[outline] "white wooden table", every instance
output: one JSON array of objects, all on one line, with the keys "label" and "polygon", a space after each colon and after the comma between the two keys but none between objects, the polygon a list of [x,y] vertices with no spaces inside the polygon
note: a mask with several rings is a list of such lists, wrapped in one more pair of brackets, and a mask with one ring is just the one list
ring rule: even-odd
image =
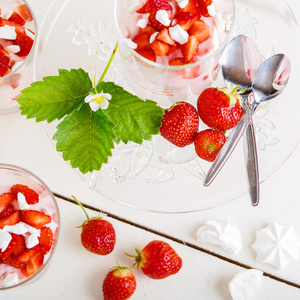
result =
[{"label": "white wooden table", "polygon": [[[124,255],[125,252],[133,252],[136,246],[143,246],[154,239],[161,239],[170,243],[183,260],[182,270],[176,275],[163,280],[151,280],[143,275],[141,271],[136,271],[137,289],[132,299],[147,299],[152,300],[179,299],[183,300],[210,299],[216,300],[231,299],[227,286],[235,274],[245,269],[254,268],[262,270],[265,274],[253,299],[262,300],[300,299],[300,259],[279,270],[269,265],[260,263],[256,260],[254,251],[251,246],[255,240],[255,231],[272,222],[294,227],[296,234],[300,239],[300,191],[299,187],[300,171],[300,150],[299,146],[280,169],[261,185],[261,202],[257,208],[250,207],[248,194],[220,207],[204,211],[184,214],[165,214],[145,212],[119,205],[88,189],[75,173],[62,159],[54,149],[42,126],[17,114],[0,116],[0,162],[18,165],[31,171],[45,181],[55,195],[60,209],[61,219],[61,229],[58,245],[52,261],[41,278],[18,288],[1,291],[1,300],[26,299],[102,299],[101,286],[106,273],[118,262],[124,265],[131,265],[132,260]],[[85,216],[81,210],[71,199],[71,195],[75,195],[79,200],[88,206],[90,215],[103,211],[115,227],[117,235],[117,243],[115,249],[109,256],[101,257],[87,252],[80,244],[80,230],[75,227],[83,222]],[[240,229],[244,248],[236,255],[230,255],[219,247],[204,243],[200,243],[195,240],[195,233],[198,227],[204,224],[208,220],[227,220]],[[52,0],[28,0],[36,14],[39,25]],[[300,9],[298,1],[294,0],[295,5]]]}]

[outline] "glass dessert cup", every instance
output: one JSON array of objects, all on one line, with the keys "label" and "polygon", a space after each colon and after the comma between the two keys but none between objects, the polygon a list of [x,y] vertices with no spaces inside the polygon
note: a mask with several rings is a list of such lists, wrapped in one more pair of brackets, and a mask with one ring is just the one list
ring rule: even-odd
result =
[{"label": "glass dessert cup", "polygon": [[[33,39],[33,44],[30,51],[28,55],[24,56],[19,56],[11,52],[11,61],[16,62],[12,65],[11,70],[8,74],[0,78],[0,114],[7,114],[17,112],[19,106],[16,100],[20,94],[20,91],[29,85],[33,82],[33,57],[37,34],[37,25],[35,16],[28,3],[24,0],[14,0],[16,1],[7,2],[16,7],[20,5],[25,5],[29,11],[30,18],[23,26],[27,29],[26,34],[30,35]],[[0,38],[0,46],[4,42],[4,48],[6,51],[6,46],[8,41]],[[1,3],[0,6],[1,9]]]},{"label": "glass dessert cup", "polygon": [[[33,282],[34,280],[38,280],[51,261],[58,239],[60,218],[59,209],[53,194],[44,182],[35,175],[29,171],[17,166],[5,164],[0,164],[0,178],[1,182],[0,189],[0,194],[10,192],[11,187],[16,184],[22,184],[29,187],[38,193],[39,197],[39,201],[37,204],[33,204],[31,209],[42,211],[44,213],[51,216],[51,222],[45,225],[50,228],[53,233],[53,244],[51,250],[45,255],[43,264],[35,273],[28,277],[24,276],[20,270],[12,267],[1,262],[0,265],[0,290],[12,288],[16,287],[22,284]],[[18,282],[13,281],[11,284],[5,284],[4,280],[7,274],[17,274],[18,278]]]},{"label": "glass dessert cup", "polygon": [[[152,99],[157,101],[162,105],[168,106],[173,102],[185,99],[191,94],[198,95],[206,88],[212,85],[219,73],[219,62],[226,45],[232,36],[232,30],[234,23],[234,13],[235,9],[233,0],[214,1],[214,6],[219,14],[226,23],[226,30],[219,32],[214,26],[210,25],[210,30],[211,36],[200,44],[197,56],[192,62],[177,66],[169,65],[168,60],[172,57],[173,53],[169,56],[157,57],[156,63],[144,57],[132,48],[128,40],[131,40],[138,31],[137,21],[142,17],[134,11],[141,6],[141,1],[137,0],[132,1],[128,0],[115,0],[115,5],[114,9],[116,26],[119,38],[119,47],[123,71],[128,77],[128,83],[135,93],[146,99]],[[214,19],[210,16],[208,24],[215,24],[215,21],[209,22]]]},{"label": "glass dessert cup", "polygon": [[[242,142],[238,146],[212,185],[204,188],[202,181],[211,164],[195,157],[192,148],[180,149],[168,145],[160,151],[158,151],[161,136],[154,136],[153,140],[136,147],[134,144],[122,145],[115,150],[108,164],[103,166],[100,172],[89,173],[84,175],[76,171],[89,188],[94,190],[114,202],[141,210],[169,213],[179,213],[206,210],[222,205],[238,198],[247,193],[247,185],[245,165]],[[296,95],[298,84],[297,71],[300,67],[300,60],[297,49],[293,45],[300,43],[300,37],[298,21],[293,10],[282,0],[251,1],[235,0],[236,13],[232,35],[245,34],[254,41],[264,59],[276,53],[285,53],[291,61],[292,71],[287,87],[281,95],[257,110],[254,116],[261,183],[267,180],[287,160],[299,143],[300,117]],[[39,31],[35,57],[35,80],[42,80],[43,76],[56,75],[59,68],[82,68],[92,74],[94,70],[94,57],[90,50],[99,48],[99,42],[103,42],[98,62],[99,74],[103,70],[115,44],[120,38],[116,28],[112,23],[114,16],[113,2],[100,1],[97,8],[93,0],[82,3],[75,0],[55,0],[49,10]],[[127,73],[123,69],[123,58],[117,54],[104,81],[112,81],[130,91],[132,90]],[[44,123],[45,129],[51,140],[56,130],[56,124]],[[218,77],[212,84],[225,86],[222,78]],[[156,94],[157,98],[170,100],[168,96]],[[196,101],[197,95],[192,100]]]}]

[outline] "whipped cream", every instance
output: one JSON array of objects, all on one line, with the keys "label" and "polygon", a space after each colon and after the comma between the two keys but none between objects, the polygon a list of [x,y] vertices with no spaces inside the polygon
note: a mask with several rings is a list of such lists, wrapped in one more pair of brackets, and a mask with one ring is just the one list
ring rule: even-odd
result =
[{"label": "whipped cream", "polygon": [[269,264],[279,269],[281,269],[292,261],[298,260],[299,256],[300,243],[298,238],[296,236],[293,227],[289,226],[283,226],[275,222],[271,223],[264,228],[256,231],[256,240],[252,246],[252,247],[256,252],[257,256],[256,259],[261,262]]},{"label": "whipped cream", "polygon": [[205,242],[213,244],[219,246],[226,251],[231,254],[237,254],[242,248],[242,244],[240,232],[236,227],[232,226],[229,222],[225,221],[220,222],[213,220],[208,221],[196,231],[196,240],[201,242]]},{"label": "whipped cream", "polygon": [[236,274],[229,284],[229,291],[231,295],[233,300],[248,300],[252,299],[261,281],[261,280],[263,273],[262,271],[254,269],[249,269],[251,270],[242,271]]},{"label": "whipped cream", "polygon": [[26,209],[27,209],[31,206],[26,202],[26,200],[25,196],[21,193],[18,193],[17,196],[18,203],[19,207],[21,210]]}]

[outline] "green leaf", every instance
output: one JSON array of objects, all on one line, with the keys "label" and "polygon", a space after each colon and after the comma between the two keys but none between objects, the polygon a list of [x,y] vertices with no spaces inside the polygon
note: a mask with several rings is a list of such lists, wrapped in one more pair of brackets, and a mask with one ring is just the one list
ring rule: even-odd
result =
[{"label": "green leaf", "polygon": [[145,140],[151,140],[152,135],[158,134],[162,118],[164,113],[163,109],[158,106],[156,102],[149,100],[143,100],[138,97],[133,95],[126,91],[121,87],[116,85],[112,82],[102,82],[97,85],[97,91],[102,91],[111,94],[112,98],[109,102],[109,107],[104,112],[116,126],[115,130],[117,137],[125,143],[132,141],[140,145]]},{"label": "green leaf", "polygon": [[50,123],[56,119],[60,120],[66,115],[71,113],[82,105],[84,99],[88,94],[92,88],[92,83],[87,72],[81,69],[77,70],[73,69],[69,71],[60,68],[58,76],[50,76],[44,77],[42,81],[38,81],[31,84],[31,86],[26,88],[21,91],[22,95],[17,100],[20,105],[21,113],[29,118],[35,118],[37,122],[46,120]]},{"label": "green leaf", "polygon": [[100,170],[102,164],[108,162],[108,157],[112,155],[111,151],[114,147],[113,141],[115,138],[114,129],[114,125],[104,113],[101,109],[96,112],[91,112],[89,105],[84,103],[79,110],[75,110],[72,114],[67,116],[58,124],[57,129],[58,129],[53,138],[57,143],[56,145],[57,151],[62,152],[64,160],[69,161],[73,168],[79,168],[80,172],[84,174],[96,170]]}]

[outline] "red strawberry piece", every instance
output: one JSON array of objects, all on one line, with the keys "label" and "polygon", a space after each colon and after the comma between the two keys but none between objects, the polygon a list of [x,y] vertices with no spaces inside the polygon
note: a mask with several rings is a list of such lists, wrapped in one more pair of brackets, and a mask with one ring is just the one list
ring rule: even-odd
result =
[{"label": "red strawberry piece", "polygon": [[21,213],[21,218],[23,222],[31,226],[37,228],[35,229],[40,229],[45,225],[51,222],[51,217],[39,211],[35,210],[23,210]]},{"label": "red strawberry piece", "polygon": [[11,204],[9,204],[0,214],[0,219],[1,219],[7,216],[13,212],[15,211],[15,209],[13,205]]},{"label": "red strawberry piece", "polygon": [[157,30],[149,24],[147,24],[145,28],[141,28],[141,32],[147,33],[149,37],[153,34],[157,32]]},{"label": "red strawberry piece", "polygon": [[156,40],[163,42],[171,46],[175,46],[177,45],[176,43],[171,37],[169,33],[169,30],[166,28],[165,28],[159,32],[156,38]]},{"label": "red strawberry piece", "polygon": [[10,73],[10,69],[9,64],[10,66],[10,60],[11,60],[9,55],[1,46],[0,51],[0,77],[2,77]]},{"label": "red strawberry piece", "polygon": [[26,21],[24,19],[21,15],[14,11],[11,15],[8,20],[9,21],[22,25],[24,25]]},{"label": "red strawberry piece", "polygon": [[27,56],[30,52],[31,49],[33,45],[33,39],[30,37],[25,33],[19,33],[21,34],[17,34],[17,39],[16,37],[15,44],[19,46],[20,46],[20,51],[16,53],[16,55],[21,56]]},{"label": "red strawberry piece", "polygon": [[5,217],[1,219],[0,220],[0,229],[2,229],[6,226],[11,226],[16,224],[20,222],[21,220],[21,211],[17,210],[13,212]]},{"label": "red strawberry piece", "polygon": [[41,250],[41,251],[44,255],[48,253],[51,249],[53,244],[54,239],[52,230],[48,227],[45,226],[41,228],[39,240],[39,246]]},{"label": "red strawberry piece", "polygon": [[43,254],[38,247],[33,247],[35,248],[27,249],[17,257],[14,259],[13,264],[20,269],[25,276],[28,277],[35,273],[43,264],[44,262],[44,256]]},{"label": "red strawberry piece", "polygon": [[15,194],[11,193],[4,193],[0,195],[0,214],[9,206],[10,206],[11,203],[17,199]]},{"label": "red strawberry piece", "polygon": [[155,54],[159,56],[164,56],[168,53],[170,49],[170,45],[161,41],[157,40],[154,40],[151,44],[151,46]]},{"label": "red strawberry piece", "polygon": [[7,247],[4,251],[0,250],[0,258],[4,260],[5,260],[10,256],[13,251],[14,247],[13,240],[12,238],[11,240]]},{"label": "red strawberry piece", "polygon": [[26,246],[24,237],[21,235],[19,235],[11,233],[12,237],[13,250],[11,254],[12,257],[15,257],[21,254],[21,253],[25,251]]},{"label": "red strawberry piece", "polygon": [[32,189],[25,185],[19,184],[15,184],[17,185],[13,185],[11,189],[11,192],[17,195],[18,193],[22,193],[25,197],[27,203],[31,205],[31,204],[35,204],[39,202],[39,195]]},{"label": "red strawberry piece", "polygon": [[210,31],[209,27],[205,22],[205,21],[201,19],[202,20],[196,20],[192,25],[188,31],[189,35],[191,36],[195,36],[197,39],[199,43],[200,43],[209,38],[210,36]]},{"label": "red strawberry piece", "polygon": [[81,242],[84,247],[89,251],[95,254],[102,255],[106,255],[112,252],[114,248],[116,241],[116,236],[114,228],[112,224],[106,220],[102,219],[101,217],[97,217],[89,218],[88,214],[80,202],[73,196],[73,197],[76,202],[83,210],[87,218],[87,219],[80,227],[82,227],[81,236]]},{"label": "red strawberry piece", "polygon": [[221,132],[211,129],[205,129],[207,130],[200,131],[197,135],[194,142],[195,148],[195,150],[198,156],[203,159],[210,162],[214,161],[217,155],[226,141],[226,136]]},{"label": "red strawberry piece", "polygon": [[176,14],[175,18],[180,26],[186,31],[190,30],[189,29],[193,24],[196,21],[197,17],[194,13],[187,11],[180,11]]},{"label": "red strawberry piece", "polygon": [[160,129],[160,134],[166,139],[173,144],[179,147],[183,147],[188,145],[192,143],[198,131],[199,121],[198,114],[194,106],[186,102],[178,102],[174,104],[169,108],[165,112]]},{"label": "red strawberry piece", "polygon": [[201,119],[207,126],[217,130],[223,132],[234,127],[238,123],[241,118],[243,113],[243,109],[241,105],[242,98],[236,91],[238,87],[234,89],[230,88],[208,88],[203,91],[198,98],[197,105],[199,115]]},{"label": "red strawberry piece", "polygon": [[180,9],[180,11],[185,12],[193,13],[197,18],[200,18],[201,14],[200,8],[197,0],[189,0],[189,2],[185,7]]},{"label": "red strawberry piece", "polygon": [[[156,62],[156,55],[153,50],[153,49],[149,47],[149,48],[136,49],[136,52],[145,58],[153,62]],[[145,63],[143,62],[141,61],[141,63]]]},{"label": "red strawberry piece", "polygon": [[197,0],[200,10],[202,16],[209,17],[208,9],[207,7],[212,4],[212,0]]},{"label": "red strawberry piece", "polygon": [[144,49],[142,48],[148,47],[150,46],[150,42],[149,39],[150,39],[149,35],[145,32],[141,32],[137,34],[132,40],[133,42],[137,44],[137,48],[140,49]]},{"label": "red strawberry piece", "polygon": [[29,21],[28,22],[33,20],[33,17],[31,12],[28,6],[24,4],[22,4],[20,5],[15,8],[15,12],[17,12],[25,21]]},{"label": "red strawberry piece", "polygon": [[182,260],[172,247],[167,243],[163,241],[158,240],[154,240],[146,245],[141,251],[136,247],[137,256],[134,256],[136,261],[137,267],[142,269],[143,273],[149,277],[153,279],[162,279],[175,274],[181,269],[182,265]]},{"label": "red strawberry piece", "polygon": [[198,48],[199,44],[199,42],[196,37],[192,35],[193,36],[189,36],[188,41],[188,42],[182,45],[181,48],[182,53],[183,57],[184,58],[186,62],[193,60],[193,59],[197,53]]},{"label": "red strawberry piece", "polygon": [[104,300],[125,300],[130,298],[134,293],[136,289],[136,280],[130,268],[123,267],[119,265],[113,268],[106,276],[103,282],[102,287],[103,296]]}]

